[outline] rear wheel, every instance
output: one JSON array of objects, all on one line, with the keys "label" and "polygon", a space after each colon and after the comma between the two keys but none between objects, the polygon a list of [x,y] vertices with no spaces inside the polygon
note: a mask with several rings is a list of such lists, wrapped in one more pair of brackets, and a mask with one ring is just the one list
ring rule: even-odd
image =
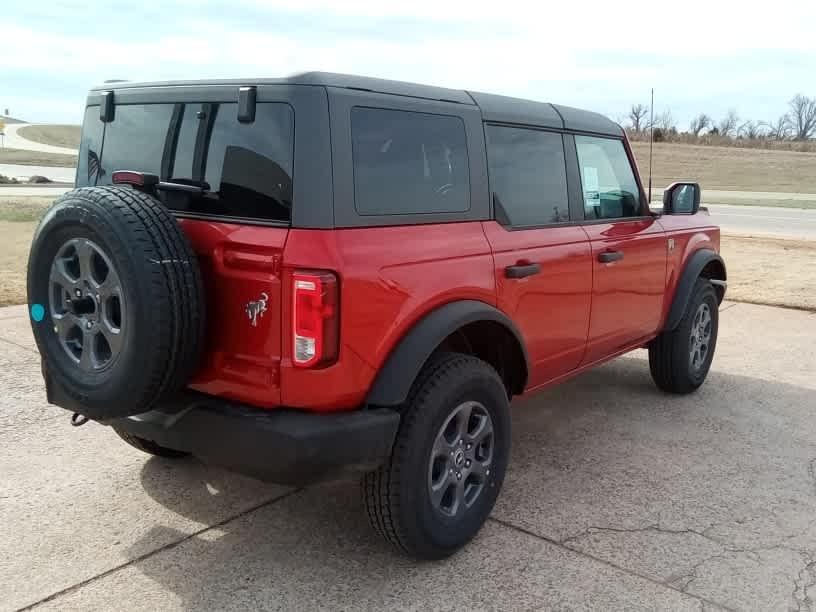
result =
[{"label": "rear wheel", "polygon": [[181,458],[189,456],[189,453],[168,448],[160,445],[150,440],[138,437],[117,429],[114,430],[120,438],[133,447],[143,452],[153,455],[166,458]]},{"label": "rear wheel", "polygon": [[450,555],[474,537],[491,512],[502,485],[509,455],[510,429],[508,399],[505,387],[495,370],[488,364],[472,356],[448,353],[433,359],[422,370],[409,395],[390,461],[377,471],[365,475],[362,484],[364,499],[372,526],[390,542],[416,558],[437,559]]},{"label": "rear wheel", "polygon": [[674,393],[688,393],[697,389],[706,378],[714,356],[718,330],[718,302],[716,293],[710,282],[704,278],[699,278],[696,283],[684,315],[676,329],[664,332],[649,344],[649,359],[652,378],[660,389]]}]

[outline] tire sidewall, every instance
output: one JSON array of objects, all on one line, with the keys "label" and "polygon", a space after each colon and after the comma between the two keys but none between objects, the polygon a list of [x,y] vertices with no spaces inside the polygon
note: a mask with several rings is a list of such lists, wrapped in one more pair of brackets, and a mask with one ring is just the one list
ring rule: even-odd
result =
[{"label": "tire sidewall", "polygon": [[[415,436],[408,455],[405,459],[404,474],[401,481],[403,499],[410,499],[414,502],[402,506],[404,524],[417,533],[420,542],[431,542],[436,550],[442,553],[429,556],[444,556],[463,546],[476,534],[491,512],[502,486],[510,453],[510,423],[508,401],[505,389],[497,375],[488,365],[474,359],[476,366],[471,375],[457,380],[455,384],[439,384],[419,409],[423,411],[414,432]],[[447,517],[432,506],[428,488],[428,471],[432,448],[437,433],[456,407],[462,403],[471,400],[480,402],[490,414],[494,430],[494,445],[490,476],[476,501],[461,517]]]}]

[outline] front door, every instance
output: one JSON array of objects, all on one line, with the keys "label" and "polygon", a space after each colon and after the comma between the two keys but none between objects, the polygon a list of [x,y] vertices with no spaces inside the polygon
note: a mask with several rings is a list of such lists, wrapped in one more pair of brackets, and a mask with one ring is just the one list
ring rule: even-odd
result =
[{"label": "front door", "polygon": [[588,364],[608,356],[654,334],[660,322],[664,298],[667,254],[666,236],[661,226],[650,213],[623,141],[619,139],[584,136],[575,136],[575,141],[584,201],[585,230],[591,242],[593,273],[592,303],[587,350],[583,362]]},{"label": "front door", "polygon": [[493,252],[498,305],[517,325],[527,348],[530,365],[528,388],[537,387],[578,367],[582,360],[586,345],[592,285],[592,265],[589,242],[586,233],[571,213],[568,196],[563,136],[558,133],[522,128],[488,125],[485,129],[489,168],[489,175],[497,221],[484,222],[483,227]]}]

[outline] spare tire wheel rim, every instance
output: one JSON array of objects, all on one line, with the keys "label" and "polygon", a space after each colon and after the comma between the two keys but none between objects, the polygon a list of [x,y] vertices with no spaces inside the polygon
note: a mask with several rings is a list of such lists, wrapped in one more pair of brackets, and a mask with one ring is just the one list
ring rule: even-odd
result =
[{"label": "spare tire wheel rim", "polygon": [[119,275],[111,259],[102,247],[87,238],[74,238],[66,242],[59,248],[51,266],[49,282],[49,301],[50,313],[59,343],[66,354],[81,370],[88,372],[99,372],[108,368],[116,361],[123,348],[126,316],[126,305]]},{"label": "spare tire wheel rim", "polygon": [[435,510],[449,517],[458,517],[475,503],[482,493],[490,476],[493,456],[494,434],[493,422],[489,411],[478,401],[466,401],[455,407],[438,431],[432,447],[428,470],[428,486],[431,503]]}]

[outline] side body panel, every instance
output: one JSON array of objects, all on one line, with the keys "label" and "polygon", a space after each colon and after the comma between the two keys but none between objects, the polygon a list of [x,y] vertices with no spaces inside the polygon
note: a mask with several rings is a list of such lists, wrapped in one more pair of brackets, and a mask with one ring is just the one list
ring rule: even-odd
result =
[{"label": "side body panel", "polygon": [[[493,259],[480,222],[369,228],[353,228],[328,231],[291,229],[287,241],[283,264],[283,342],[281,370],[281,403],[287,406],[319,411],[352,409],[360,405],[389,354],[412,326],[425,315],[441,305],[461,299],[475,300],[496,306]],[[322,369],[293,368],[291,361],[291,292],[289,279],[293,270],[297,268],[334,270],[341,278],[340,299],[341,326],[339,360],[334,364]]]},{"label": "side body panel", "polygon": [[[641,339],[647,339],[658,331],[664,307],[667,241],[662,227],[654,218],[635,218],[601,223],[591,223],[584,226],[591,242],[594,272],[591,319],[588,344],[584,362],[591,363]],[[598,260],[602,253],[622,253],[621,259],[606,264]]]},{"label": "side body panel", "polygon": [[[484,222],[484,230],[493,250],[498,300],[498,306],[516,325],[525,341],[530,360],[528,388],[537,387],[576,368],[581,362],[585,351],[592,290],[592,268],[589,243],[585,231],[578,225],[568,225],[510,231],[496,222]],[[540,264],[540,273],[522,279],[506,278],[505,268],[520,264]]]}]

